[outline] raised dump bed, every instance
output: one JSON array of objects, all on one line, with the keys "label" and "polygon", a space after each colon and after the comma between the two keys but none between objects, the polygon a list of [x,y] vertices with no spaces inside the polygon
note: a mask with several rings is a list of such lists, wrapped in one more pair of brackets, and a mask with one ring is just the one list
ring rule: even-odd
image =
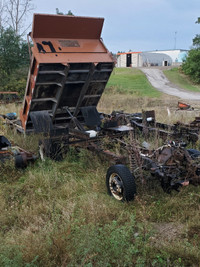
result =
[{"label": "raised dump bed", "polygon": [[38,124],[44,123],[50,119],[54,128],[59,128],[66,127],[72,117],[76,117],[80,122],[84,119],[80,108],[91,106],[97,106],[114,66],[113,58],[102,42],[101,38],[101,34],[104,18],[94,18],[70,16],[34,14],[33,26],[31,34],[31,38],[33,42],[32,53],[32,60],[22,109],[20,113],[20,118],[23,130],[26,132],[33,131],[37,128],[41,130],[41,125],[37,127],[36,122],[38,119]]}]

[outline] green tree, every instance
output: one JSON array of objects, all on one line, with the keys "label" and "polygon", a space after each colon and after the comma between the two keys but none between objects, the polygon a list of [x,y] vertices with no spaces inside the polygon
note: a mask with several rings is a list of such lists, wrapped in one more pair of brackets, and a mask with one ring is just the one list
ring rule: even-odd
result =
[{"label": "green tree", "polygon": [[12,28],[5,29],[1,28],[0,33],[0,81],[1,79],[0,87],[0,91],[15,91],[24,92],[26,81],[26,77],[29,63],[29,59],[28,46],[26,42],[20,38]]},{"label": "green tree", "polygon": [[182,68],[183,72],[190,77],[192,81],[196,83],[200,83],[200,48],[194,48],[196,49],[191,49],[188,54],[188,56],[185,62],[183,63]]},{"label": "green tree", "polygon": [[[189,52],[187,57],[185,61],[182,65],[182,69],[184,73],[190,77],[192,81],[196,83],[200,83],[200,34],[197,34],[193,40],[193,47]],[[200,17],[199,17],[196,22],[196,23],[200,24]]]},{"label": "green tree", "polygon": [[199,48],[200,46],[200,34],[197,34],[193,40],[193,46],[197,48]]},{"label": "green tree", "polygon": [[9,28],[5,30],[1,28],[0,37],[0,69],[4,71],[5,73],[9,75],[15,70],[20,67],[28,64],[29,60],[28,51],[28,47],[26,43],[17,35],[13,29]]},{"label": "green tree", "polygon": [[[193,40],[193,45],[195,48],[199,48],[200,46],[200,34],[197,34]],[[200,24],[200,17],[199,17],[196,22],[198,24]]]}]

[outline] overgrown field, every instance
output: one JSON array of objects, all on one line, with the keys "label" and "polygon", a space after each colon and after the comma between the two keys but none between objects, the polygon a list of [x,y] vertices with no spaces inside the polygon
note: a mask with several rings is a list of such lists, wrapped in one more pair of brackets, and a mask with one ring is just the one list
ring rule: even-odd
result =
[{"label": "overgrown field", "polygon": [[[180,193],[174,192],[170,195],[163,192],[159,184],[149,183],[143,186],[137,181],[138,191],[135,201],[128,203],[118,202],[106,194],[105,175],[110,163],[100,160],[96,154],[83,150],[78,153],[72,148],[62,162],[54,162],[50,160],[42,161],[38,159],[36,163],[24,170],[15,170],[11,163],[0,167],[0,266],[112,266],[200,266],[200,187],[191,186],[182,188]],[[125,73],[125,77],[130,76],[127,86],[119,92],[118,81],[126,80],[121,73],[120,79],[117,75],[118,69],[113,75],[99,105],[99,110],[107,112],[118,109],[122,109],[129,112],[139,112],[143,109],[149,110],[155,108],[158,121],[169,122],[180,120],[184,122],[193,120],[195,116],[199,116],[199,111],[176,111],[177,99],[158,93],[156,98],[148,95],[144,96],[130,92],[134,80],[130,74]],[[37,153],[37,137],[28,137],[20,136],[1,124],[1,133],[9,137],[11,141]],[[12,104],[6,106],[0,105],[0,114],[12,111],[19,110],[19,106]],[[146,86],[141,73],[137,72],[139,79],[134,82]],[[200,110],[200,104],[194,102],[190,104]],[[167,108],[170,109],[171,115],[167,115]],[[198,143],[195,148],[200,148]],[[154,143],[159,141],[154,139]]]}]

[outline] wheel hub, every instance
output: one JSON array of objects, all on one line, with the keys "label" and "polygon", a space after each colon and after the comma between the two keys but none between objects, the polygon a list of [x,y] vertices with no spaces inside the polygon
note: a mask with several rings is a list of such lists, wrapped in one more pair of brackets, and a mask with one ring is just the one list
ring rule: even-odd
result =
[{"label": "wheel hub", "polygon": [[109,184],[110,190],[113,196],[118,200],[122,200],[123,198],[123,183],[119,175],[115,173],[111,174],[111,175],[109,179]]}]

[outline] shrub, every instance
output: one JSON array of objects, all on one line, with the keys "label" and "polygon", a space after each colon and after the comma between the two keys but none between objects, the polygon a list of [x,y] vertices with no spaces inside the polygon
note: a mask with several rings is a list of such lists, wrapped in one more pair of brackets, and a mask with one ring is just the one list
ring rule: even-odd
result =
[{"label": "shrub", "polygon": [[185,62],[183,63],[182,68],[182,69],[185,74],[190,76],[191,80],[196,83],[200,83],[200,63],[199,65],[200,59],[200,48],[196,48],[198,49],[194,49],[190,50],[187,58]]}]

